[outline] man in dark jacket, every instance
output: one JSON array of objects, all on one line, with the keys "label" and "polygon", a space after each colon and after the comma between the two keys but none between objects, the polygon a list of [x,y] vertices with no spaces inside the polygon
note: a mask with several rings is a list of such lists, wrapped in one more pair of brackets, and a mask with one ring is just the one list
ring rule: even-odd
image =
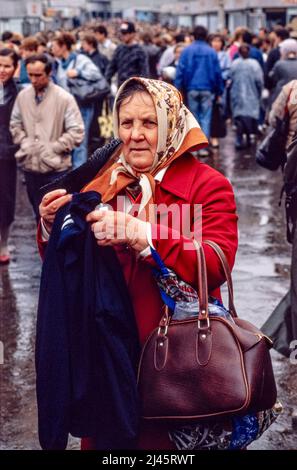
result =
[{"label": "man in dark jacket", "polygon": [[133,22],[123,22],[120,28],[120,32],[122,37],[122,43],[116,49],[106,72],[106,79],[110,82],[116,72],[118,75],[118,87],[126,80],[131,77],[135,76],[148,77],[149,75],[149,68],[147,55],[143,48],[135,41],[135,35],[136,31]]}]

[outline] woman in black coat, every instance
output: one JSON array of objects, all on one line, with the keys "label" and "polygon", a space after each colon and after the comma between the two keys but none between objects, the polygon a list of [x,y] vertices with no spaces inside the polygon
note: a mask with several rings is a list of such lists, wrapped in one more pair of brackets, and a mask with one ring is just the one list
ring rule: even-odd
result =
[{"label": "woman in black coat", "polygon": [[14,155],[17,148],[13,143],[9,128],[10,118],[15,99],[17,95],[17,89],[13,77],[18,61],[18,55],[12,50],[7,48],[0,50],[0,264],[5,264],[9,263],[10,259],[8,248],[8,242],[9,228],[14,219],[15,207],[16,181],[16,164]]}]

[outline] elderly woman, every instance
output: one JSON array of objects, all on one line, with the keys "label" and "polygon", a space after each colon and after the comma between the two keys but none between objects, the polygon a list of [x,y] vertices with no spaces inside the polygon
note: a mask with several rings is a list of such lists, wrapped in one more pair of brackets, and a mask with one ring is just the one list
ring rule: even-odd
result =
[{"label": "elderly woman", "polygon": [[14,156],[17,146],[13,144],[12,137],[9,128],[10,117],[17,94],[17,89],[13,78],[18,62],[18,55],[11,49],[7,48],[0,50],[0,264],[8,264],[10,261],[10,256],[8,248],[8,243],[9,229],[14,219],[15,207],[16,183],[16,162]]},{"label": "elderly woman", "polygon": [[[233,62],[230,70],[231,86],[230,94],[232,114],[236,128],[236,137],[235,148],[239,150],[244,148],[250,145],[250,134],[257,134],[257,123],[260,116],[260,102],[263,85],[263,73],[261,67],[257,61],[249,56],[251,47],[247,44],[242,44],[239,48],[239,53],[240,57]],[[246,141],[242,140],[244,135],[246,135]]]},{"label": "elderly woman", "polygon": [[[233,192],[229,181],[222,175],[207,165],[199,162],[190,152],[208,144],[197,121],[184,105],[178,91],[171,85],[161,81],[141,78],[131,78],[120,87],[114,104],[114,134],[123,141],[118,162],[96,177],[84,187],[83,192],[96,191],[102,195],[102,201],[110,206],[110,210],[93,210],[87,217],[99,247],[113,247],[121,266],[132,303],[141,345],[145,342],[151,332],[159,323],[162,313],[162,300],[152,272],[155,263],[151,255],[150,247],[154,247],[168,268],[173,269],[180,278],[197,288],[197,264],[196,253],[191,241],[193,235],[201,240],[212,240],[220,245],[227,257],[229,265],[233,267],[237,245],[237,218]],[[169,439],[167,426],[142,422],[136,447],[143,449],[169,449],[174,447]],[[73,196],[65,191],[55,190],[45,195],[40,206],[43,226],[50,232],[57,210],[69,202]],[[218,258],[210,246],[204,245],[210,295],[220,298],[220,285],[225,281]],[[91,439],[83,440],[83,448],[96,448],[96,436],[87,436]],[[188,210],[190,226],[187,231],[183,229],[184,208]],[[150,210],[153,203],[157,205],[157,214]],[[193,209],[201,207],[201,214]],[[200,230],[195,229],[198,219]]]}]

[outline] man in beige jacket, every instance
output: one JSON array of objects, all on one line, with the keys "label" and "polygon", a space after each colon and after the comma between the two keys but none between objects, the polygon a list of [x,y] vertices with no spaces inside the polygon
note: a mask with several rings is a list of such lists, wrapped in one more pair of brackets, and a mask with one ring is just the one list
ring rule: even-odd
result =
[{"label": "man in beige jacket", "polygon": [[14,142],[21,147],[15,155],[19,166],[23,169],[27,188],[28,196],[34,210],[37,222],[39,219],[39,205],[40,201],[39,188],[71,169],[71,151],[82,142],[84,135],[84,126],[80,112],[74,97],[66,91],[52,82],[50,77],[51,69],[51,60],[45,55],[36,55],[27,59],[26,66],[31,83],[28,87],[20,92],[15,102],[10,123],[10,128]]}]

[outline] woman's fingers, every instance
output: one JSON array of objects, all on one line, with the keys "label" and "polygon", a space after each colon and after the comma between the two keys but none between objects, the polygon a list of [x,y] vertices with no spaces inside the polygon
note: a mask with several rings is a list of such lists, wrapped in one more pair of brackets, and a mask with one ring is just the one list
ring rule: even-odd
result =
[{"label": "woman's fingers", "polygon": [[68,192],[64,189],[56,189],[58,190],[54,190],[46,194],[42,199],[41,204],[45,206],[46,206],[52,202],[54,200],[66,194]]},{"label": "woman's fingers", "polygon": [[105,232],[101,231],[96,231],[95,233],[94,231],[95,238],[98,240],[106,240],[107,238]]},{"label": "woman's fingers", "polygon": [[72,195],[67,194],[64,196],[57,198],[59,199],[50,200],[53,202],[45,201],[48,203],[45,205],[41,203],[40,208],[40,215],[43,217],[47,215],[55,214],[59,208],[63,206],[67,203],[71,201],[72,197]]},{"label": "woman's fingers", "polygon": [[60,208],[71,201],[72,195],[67,193],[66,189],[58,189],[48,193],[43,197],[39,207],[40,216],[41,216],[48,230],[50,231],[50,228],[54,221],[56,213]]},{"label": "woman's fingers", "polygon": [[86,220],[91,223],[91,228],[94,233],[95,238],[100,241],[114,239],[112,238],[117,238],[116,228],[117,226],[116,222],[118,213],[113,211],[103,210],[96,210],[88,214]]},{"label": "woman's fingers", "polygon": [[113,211],[98,210],[94,210],[87,215],[86,220],[88,222],[96,222],[102,220],[107,214],[109,212],[113,213]]},{"label": "woman's fingers", "polygon": [[53,201],[48,207],[52,213],[56,213],[58,209],[59,209],[66,204],[71,201],[72,197],[72,195],[71,194],[67,194],[64,196],[60,197],[60,198]]},{"label": "woman's fingers", "polygon": [[105,227],[105,224],[102,222],[96,222],[91,225],[91,230],[94,232],[95,236],[96,238],[97,236],[97,234],[104,231]]}]

